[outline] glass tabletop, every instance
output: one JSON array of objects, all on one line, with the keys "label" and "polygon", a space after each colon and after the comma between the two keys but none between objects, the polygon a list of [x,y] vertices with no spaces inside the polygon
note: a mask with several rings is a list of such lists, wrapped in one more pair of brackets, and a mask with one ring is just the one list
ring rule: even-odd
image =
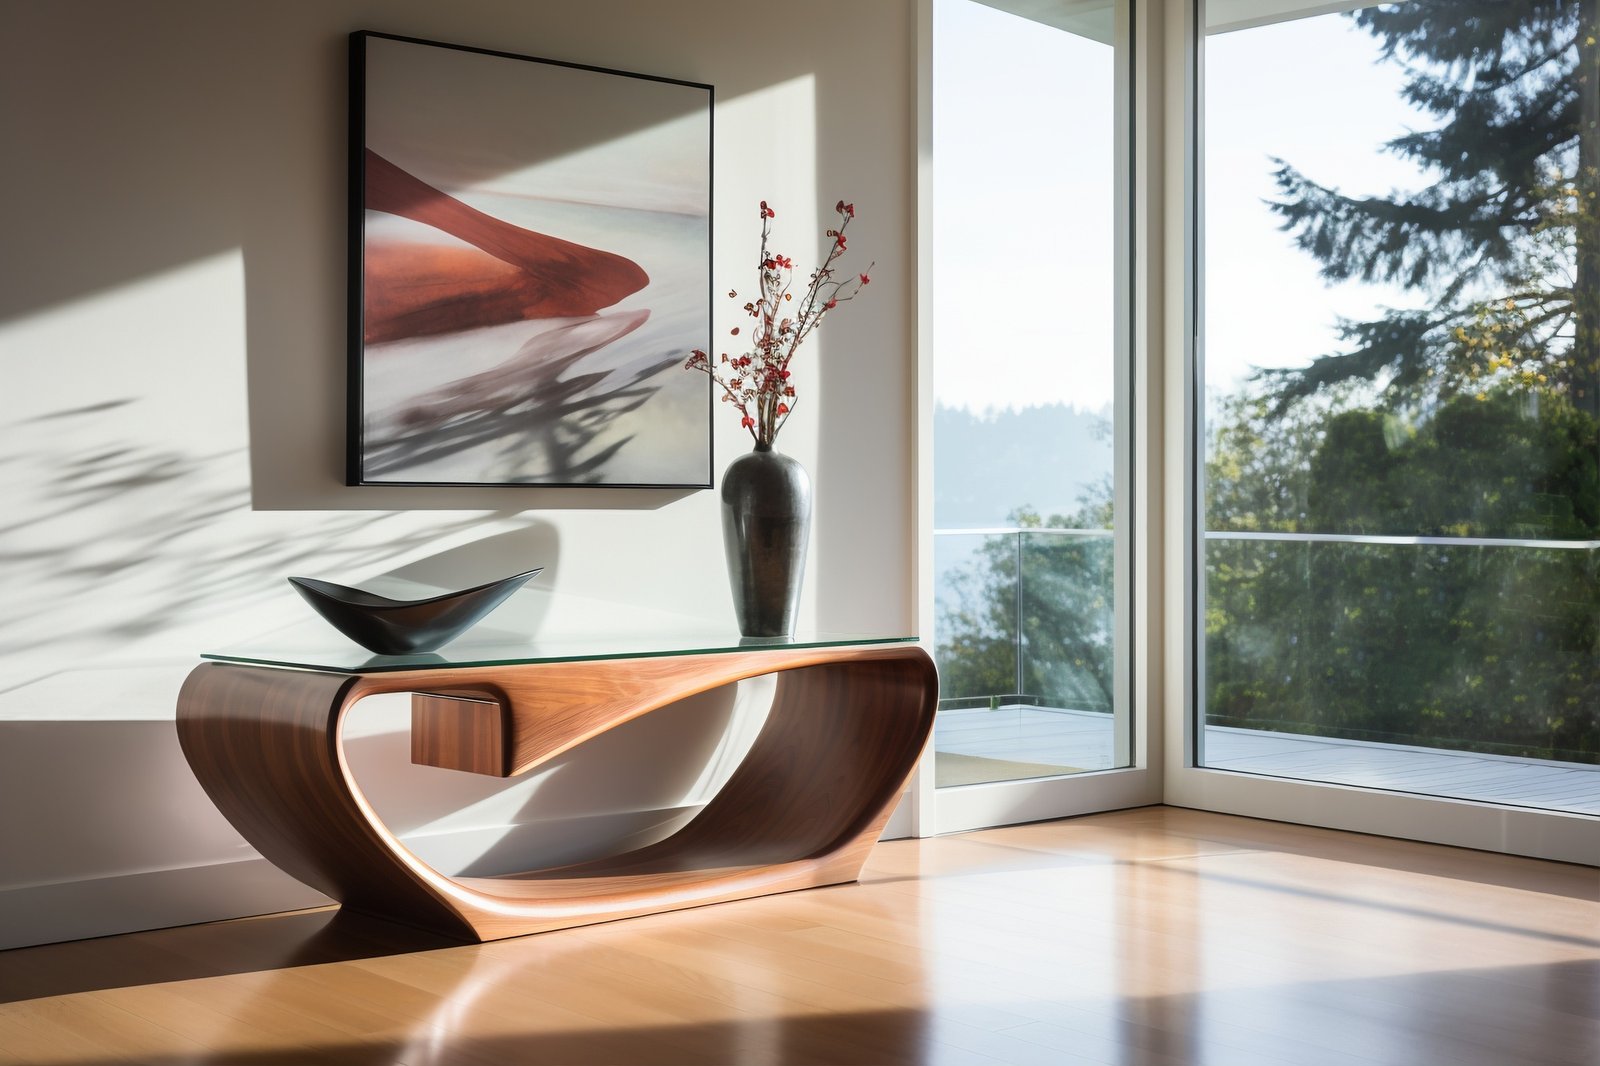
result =
[{"label": "glass tabletop", "polygon": [[[688,655],[706,655],[730,652],[909,643],[918,639],[910,635],[799,631],[793,638],[743,638],[730,618],[725,622],[532,588],[514,594],[505,605],[461,636],[434,652],[399,655],[375,655],[314,616],[266,635],[203,652],[203,658],[214,661],[339,673],[358,673]],[[396,595],[421,594],[425,588],[395,585],[382,591]]]},{"label": "glass tabletop", "polygon": [[343,673],[356,673],[688,655],[707,655],[727,652],[816,648],[838,646],[911,643],[918,638],[911,636],[857,635],[826,633],[800,633],[791,638],[742,638],[735,632],[689,632],[678,634],[663,634],[474,640],[471,632],[435,652],[400,655],[376,655],[331,632],[325,640],[268,639],[245,646],[206,652],[201,657],[214,661]]}]

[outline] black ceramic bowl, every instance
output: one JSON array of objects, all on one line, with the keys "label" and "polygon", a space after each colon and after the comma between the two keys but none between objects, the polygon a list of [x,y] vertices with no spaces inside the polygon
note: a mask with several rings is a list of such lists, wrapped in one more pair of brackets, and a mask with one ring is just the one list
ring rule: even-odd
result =
[{"label": "black ceramic bowl", "polygon": [[397,600],[318,579],[293,577],[286,579],[319,614],[343,634],[370,651],[388,656],[430,652],[457,638],[543,569],[541,567],[473,588],[414,601]]}]

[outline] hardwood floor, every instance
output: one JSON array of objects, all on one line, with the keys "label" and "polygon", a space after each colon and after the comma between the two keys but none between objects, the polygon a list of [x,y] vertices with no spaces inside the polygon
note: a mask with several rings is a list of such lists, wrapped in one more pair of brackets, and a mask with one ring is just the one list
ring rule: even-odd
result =
[{"label": "hardwood floor", "polygon": [[479,945],[455,945],[399,927],[320,911],[0,952],[0,1062],[37,1064],[320,1063],[1015,1063],[1028,1064],[1518,1066],[1600,1063],[1600,870],[1172,809],[1144,809],[876,847],[862,882]]}]

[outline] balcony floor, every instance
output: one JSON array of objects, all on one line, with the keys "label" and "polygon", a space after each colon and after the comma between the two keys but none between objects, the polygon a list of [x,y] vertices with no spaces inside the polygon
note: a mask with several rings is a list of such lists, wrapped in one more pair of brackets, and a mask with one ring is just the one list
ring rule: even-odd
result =
[{"label": "balcony floor", "polygon": [[[1212,726],[1205,731],[1205,764],[1220,769],[1589,814],[1600,815],[1600,766],[1505,756],[1445,751],[1371,742],[1327,739],[1274,732]],[[940,712],[936,727],[935,748],[942,757],[938,777],[941,785],[1042,776],[1052,766],[1066,772],[1111,768],[1115,759],[1111,716],[1092,712],[1024,706]]]}]

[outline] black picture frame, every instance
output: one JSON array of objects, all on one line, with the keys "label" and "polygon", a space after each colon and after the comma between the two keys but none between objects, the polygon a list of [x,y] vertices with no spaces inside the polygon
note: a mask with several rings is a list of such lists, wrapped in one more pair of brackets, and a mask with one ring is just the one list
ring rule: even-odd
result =
[{"label": "black picture frame", "polygon": [[350,34],[348,391],[346,480],[349,485],[709,488],[712,483],[712,391],[708,377],[681,368],[692,348],[711,348],[712,85],[364,30]]}]

